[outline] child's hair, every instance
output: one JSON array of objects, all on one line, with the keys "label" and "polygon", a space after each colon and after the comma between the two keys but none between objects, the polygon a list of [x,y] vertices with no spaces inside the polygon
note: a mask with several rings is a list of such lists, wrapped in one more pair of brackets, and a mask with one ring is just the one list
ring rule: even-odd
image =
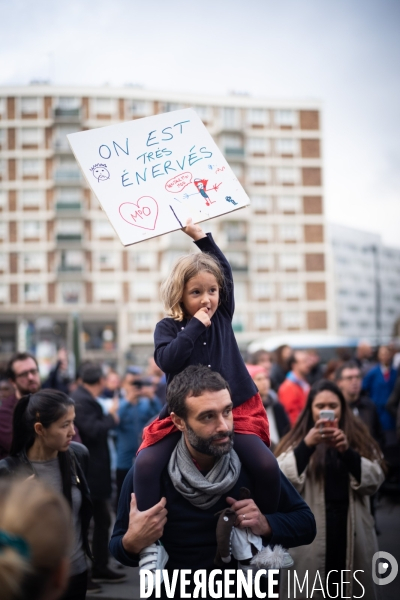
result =
[{"label": "child's hair", "polygon": [[181,301],[186,283],[201,272],[205,271],[212,274],[216,278],[219,288],[220,296],[223,294],[225,286],[225,278],[221,267],[218,261],[213,257],[206,253],[200,252],[180,257],[174,266],[168,278],[162,284],[160,290],[161,300],[167,315],[178,321],[182,321],[185,317],[184,309]]},{"label": "child's hair", "polygon": [[38,600],[43,596],[52,574],[60,565],[63,559],[68,559],[71,544],[72,528],[71,513],[65,499],[58,493],[37,480],[14,480],[6,479],[1,483],[0,492],[0,587],[2,600]]}]

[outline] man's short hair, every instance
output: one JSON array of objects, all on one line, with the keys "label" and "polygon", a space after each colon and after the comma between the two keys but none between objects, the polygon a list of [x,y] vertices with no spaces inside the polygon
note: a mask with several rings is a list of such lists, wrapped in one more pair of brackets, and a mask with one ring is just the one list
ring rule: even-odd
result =
[{"label": "man's short hair", "polygon": [[38,364],[35,356],[30,353],[26,352],[18,352],[13,355],[8,362],[6,368],[6,376],[13,381],[17,380],[15,374],[13,366],[15,362],[24,361],[28,359],[33,359],[38,368]]},{"label": "man's short hair", "polygon": [[205,392],[216,392],[226,389],[231,393],[229,385],[223,377],[218,373],[203,365],[190,365],[175,377],[167,389],[166,399],[170,412],[174,412],[178,416],[184,419],[187,419],[187,413],[186,398],[190,396],[197,397],[201,395]]},{"label": "man's short hair", "polygon": [[335,376],[335,380],[336,382],[341,380],[343,375],[343,371],[347,369],[356,369],[360,372],[362,371],[361,370],[358,364],[353,360],[349,361],[347,361],[340,366],[336,371]]},{"label": "man's short hair", "polygon": [[81,367],[79,373],[81,379],[83,383],[90,385],[94,385],[100,382],[100,381],[104,376],[101,366],[99,364],[90,362],[85,362]]}]

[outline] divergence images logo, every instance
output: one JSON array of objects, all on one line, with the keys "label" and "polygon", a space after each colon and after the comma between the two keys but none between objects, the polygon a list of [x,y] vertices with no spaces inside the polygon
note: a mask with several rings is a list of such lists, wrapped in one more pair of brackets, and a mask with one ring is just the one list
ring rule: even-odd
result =
[{"label": "divergence images logo", "polygon": [[386,585],[394,581],[398,573],[398,564],[394,556],[387,552],[383,551],[378,551],[373,555],[372,562],[372,577],[375,584],[380,585]]}]

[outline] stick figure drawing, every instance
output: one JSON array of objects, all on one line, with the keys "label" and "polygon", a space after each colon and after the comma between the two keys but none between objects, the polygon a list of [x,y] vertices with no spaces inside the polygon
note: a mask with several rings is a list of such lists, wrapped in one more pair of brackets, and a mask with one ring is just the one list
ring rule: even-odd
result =
[{"label": "stick figure drawing", "polygon": [[[211,199],[207,193],[207,192],[212,190],[217,191],[221,183],[215,184],[208,190],[207,187],[208,180],[204,179],[194,179],[193,183],[196,187],[198,191],[205,200],[206,202],[206,206],[209,206],[217,201]],[[182,198],[186,199],[195,194],[185,194]]]}]

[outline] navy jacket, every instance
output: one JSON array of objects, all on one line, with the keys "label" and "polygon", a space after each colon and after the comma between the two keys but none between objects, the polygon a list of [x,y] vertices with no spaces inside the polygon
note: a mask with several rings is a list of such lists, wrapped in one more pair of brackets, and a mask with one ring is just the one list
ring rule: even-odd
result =
[{"label": "navy jacket", "polygon": [[[236,484],[213,506],[206,510],[197,509],[174,488],[166,468],[163,472],[161,495],[166,497],[168,514],[162,541],[169,555],[169,560],[166,569],[211,569],[216,568],[213,562],[216,552],[216,526],[218,518],[217,513],[227,507],[226,496],[237,498],[240,487],[244,486],[252,491],[253,485],[243,467]],[[273,544],[280,544],[287,548],[309,544],[315,539],[316,527],[314,517],[308,506],[281,471],[281,493],[277,512],[266,516],[272,529],[272,536],[268,543]],[[128,472],[123,485],[119,502],[116,521],[110,543],[110,551],[117,560],[127,566],[138,567],[138,556],[126,552],[122,544],[122,539],[128,528],[131,496],[133,489],[133,468]],[[231,561],[226,568],[234,568]]]},{"label": "navy jacket", "polygon": [[390,376],[388,380],[385,380],[380,366],[379,364],[367,373],[363,380],[362,389],[368,392],[377,409],[381,425],[384,431],[395,429],[395,421],[390,413],[386,409],[386,405],[394,388],[397,376],[397,371],[391,367],[390,372]]},{"label": "navy jacket", "polygon": [[156,325],[154,337],[155,347],[154,359],[157,365],[166,373],[168,386],[175,375],[181,372],[189,365],[206,365],[223,376],[230,386],[234,406],[238,406],[256,394],[258,390],[247,370],[237,344],[232,327],[232,319],[234,311],[233,277],[229,263],[214,241],[209,232],[206,237],[195,242],[202,252],[208,253],[218,260],[225,276],[225,293],[222,294],[221,303],[212,318],[212,324],[208,328],[195,317],[189,320],[177,321],[171,318],[165,318]]}]

